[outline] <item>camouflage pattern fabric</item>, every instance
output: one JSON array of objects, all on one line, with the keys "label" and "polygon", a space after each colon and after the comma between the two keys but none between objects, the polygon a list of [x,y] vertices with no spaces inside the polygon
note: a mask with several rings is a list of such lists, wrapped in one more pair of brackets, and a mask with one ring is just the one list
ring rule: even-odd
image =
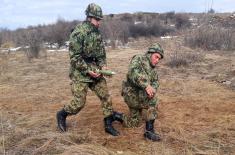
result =
[{"label": "camouflage pattern fabric", "polygon": [[150,53],[159,53],[161,55],[161,59],[163,59],[164,55],[164,51],[159,43],[156,43],[151,46],[149,48],[147,52]]},{"label": "camouflage pattern fabric", "polygon": [[102,66],[106,65],[106,55],[104,46],[102,38],[99,30],[93,25],[90,22],[86,21],[81,25],[78,25],[74,30],[70,36],[69,52],[70,58],[71,67],[70,68],[70,78],[77,81],[88,82],[93,82],[94,78],[93,80],[87,73],[95,68],[100,69],[102,68]]},{"label": "camouflage pattern fabric", "polygon": [[72,84],[72,92],[74,96],[74,97],[70,103],[64,107],[64,110],[70,114],[77,114],[84,106],[86,101],[86,97],[88,89],[89,88],[93,91],[94,91],[101,101],[102,108],[103,114],[106,117],[112,114],[113,113],[112,106],[111,96],[109,94],[106,81],[104,78],[101,78],[91,83],[82,82],[78,81],[74,81]]},{"label": "camouflage pattern fabric", "polygon": [[129,66],[128,72],[127,75],[127,81],[124,81],[122,87],[122,95],[125,101],[129,108],[129,112],[130,112],[129,116],[124,116],[124,125],[127,127],[137,127],[140,123],[142,116],[140,115],[144,115],[145,122],[146,121],[152,120],[156,119],[157,115],[156,106],[158,102],[158,100],[156,95],[156,93],[152,99],[148,98],[146,91],[145,93],[145,88],[149,85],[150,85],[156,90],[158,89],[159,85],[158,80],[158,76],[156,70],[151,66],[150,59],[151,54],[147,54],[143,55],[137,55],[133,57]]},{"label": "camouflage pattern fabric", "polygon": [[89,88],[96,93],[96,95],[100,98],[102,105],[103,113],[105,117],[109,116],[112,112],[112,105],[111,98],[108,91],[106,80],[101,76],[98,78],[92,78],[87,72],[97,69],[101,69],[106,63],[106,55],[105,50],[100,32],[97,28],[88,21],[84,21],[81,25],[78,25],[73,31],[70,36],[69,52],[70,60],[70,77],[72,81],[72,91],[74,98],[70,103],[64,107],[64,110],[70,114],[75,114],[79,112],[84,106],[88,89]]},{"label": "camouflage pattern fabric", "polygon": [[103,17],[103,15],[102,10],[100,6],[94,3],[90,3],[92,4],[89,4],[85,12],[86,16],[91,17],[97,18],[98,19],[102,19]]}]

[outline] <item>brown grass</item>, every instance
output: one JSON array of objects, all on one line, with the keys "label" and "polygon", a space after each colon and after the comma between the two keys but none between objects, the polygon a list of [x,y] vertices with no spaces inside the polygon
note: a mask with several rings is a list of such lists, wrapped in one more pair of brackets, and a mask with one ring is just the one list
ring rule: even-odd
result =
[{"label": "brown grass", "polygon": [[[47,53],[47,59],[35,59],[31,62],[28,62],[24,54],[20,53],[1,56],[0,67],[1,65],[0,88],[0,104],[2,116],[1,121],[1,135],[0,152],[8,154],[123,154],[161,154],[165,155],[186,154],[235,154],[235,146],[235,92],[231,89],[213,79],[204,78],[205,76],[223,74],[227,74],[234,70],[234,55],[219,55],[215,53],[206,54],[203,61],[187,68],[171,68],[166,65],[170,56],[176,47],[175,43],[170,41],[161,42],[165,50],[166,58],[159,64],[158,71],[161,85],[158,93],[160,101],[159,110],[159,116],[155,124],[156,130],[162,135],[162,141],[155,143],[143,139],[144,124],[138,128],[128,129],[123,127],[118,123],[114,123],[114,127],[120,131],[121,135],[117,137],[110,136],[104,132],[103,125],[103,118],[99,100],[94,94],[89,91],[86,106],[78,115],[69,117],[67,121],[68,125],[68,132],[63,134],[56,129],[55,113],[65,104],[69,102],[72,96],[70,90],[70,81],[68,77],[69,62],[68,57],[68,53]],[[145,46],[138,47],[138,50],[133,48],[128,49],[114,50],[108,52],[108,60],[109,68],[117,72],[119,74],[107,79],[108,83],[113,100],[113,105],[116,110],[128,113],[128,110],[120,94],[121,81],[125,76],[130,58],[135,54],[139,53],[144,53]],[[186,52],[189,50],[183,47],[181,52]],[[223,68],[230,65],[230,68],[225,69]],[[231,76],[223,76],[227,78]]]}]

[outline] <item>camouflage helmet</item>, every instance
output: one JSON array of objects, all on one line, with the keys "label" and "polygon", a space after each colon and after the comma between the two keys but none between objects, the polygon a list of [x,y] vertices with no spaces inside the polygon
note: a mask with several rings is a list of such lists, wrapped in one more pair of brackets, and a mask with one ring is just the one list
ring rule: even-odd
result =
[{"label": "camouflage helmet", "polygon": [[89,17],[93,17],[98,19],[102,19],[103,17],[103,15],[102,10],[100,6],[94,3],[92,3],[88,5],[86,10],[85,11],[86,16]]},{"label": "camouflage helmet", "polygon": [[159,43],[156,43],[154,44],[148,48],[147,54],[148,53],[159,53],[161,56],[161,60],[164,56],[164,51]]}]

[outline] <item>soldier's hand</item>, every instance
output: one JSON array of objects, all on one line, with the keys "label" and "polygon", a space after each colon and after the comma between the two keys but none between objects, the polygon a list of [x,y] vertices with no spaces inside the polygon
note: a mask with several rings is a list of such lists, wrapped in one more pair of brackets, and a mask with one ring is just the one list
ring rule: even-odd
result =
[{"label": "soldier's hand", "polygon": [[103,65],[102,70],[108,70],[110,69],[106,66],[104,66]]},{"label": "soldier's hand", "polygon": [[88,72],[91,77],[96,78],[100,77],[101,75],[101,74],[91,71]]},{"label": "soldier's hand", "polygon": [[149,98],[153,98],[156,92],[154,88],[150,85],[148,85],[145,89],[146,92]]}]

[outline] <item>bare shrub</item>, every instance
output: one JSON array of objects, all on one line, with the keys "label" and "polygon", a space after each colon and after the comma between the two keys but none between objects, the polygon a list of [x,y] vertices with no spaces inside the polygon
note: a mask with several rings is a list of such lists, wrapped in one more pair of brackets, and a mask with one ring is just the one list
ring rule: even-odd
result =
[{"label": "bare shrub", "polygon": [[12,37],[13,39],[12,32],[10,30],[6,29],[0,29],[0,35],[1,41],[1,45],[7,42],[13,42],[13,40]]},{"label": "bare shrub", "polygon": [[186,14],[176,14],[175,17],[175,25],[177,29],[186,28],[190,27],[191,26],[191,22],[189,20],[189,16]]},{"label": "bare shrub", "polygon": [[203,26],[191,32],[185,38],[185,44],[190,47],[195,48],[199,47],[207,50],[231,50],[235,49],[235,31],[231,29],[227,29],[220,27],[207,26]]},{"label": "bare shrub", "polygon": [[134,24],[130,25],[130,33],[131,37],[135,37],[134,38],[142,36],[148,37],[149,36],[161,36],[171,32],[174,32],[174,29],[161,25],[161,22],[159,21],[154,21],[154,22],[147,24],[143,23],[139,24]]},{"label": "bare shrub", "polygon": [[182,67],[187,67],[191,64],[195,63],[200,62],[203,60],[204,56],[201,54],[197,52],[198,53],[186,52],[188,53],[183,53],[176,51],[175,51],[170,58],[170,61],[166,64],[172,68],[177,67],[175,68]]},{"label": "bare shrub", "polygon": [[174,19],[175,17],[175,12],[173,11],[169,12],[168,12],[161,14],[160,14],[159,18],[162,20],[164,20],[164,24],[168,24],[169,22],[170,21]]},{"label": "bare shrub", "polygon": [[184,55],[181,53],[180,55],[177,51],[175,52],[174,52],[170,59],[170,61],[166,64],[169,66],[173,68],[173,67],[188,66],[188,64],[187,60],[186,60]]},{"label": "bare shrub", "polygon": [[71,24],[70,24],[63,19],[61,19],[59,18],[56,23],[56,24],[51,27],[50,33],[51,37],[49,38],[51,38],[50,42],[53,43],[58,43],[59,47],[63,46],[68,39],[69,39],[69,35],[71,30],[72,29]]},{"label": "bare shrub", "polygon": [[120,19],[121,21],[130,22],[128,23],[133,23],[134,21],[133,15],[129,13],[126,13],[122,15]]},{"label": "bare shrub", "polygon": [[101,31],[106,41],[107,40],[109,39],[111,41],[111,45],[114,49],[116,45],[115,44],[116,41],[121,41],[122,45],[123,44],[127,43],[129,35],[129,23],[125,21],[119,20],[111,20],[113,19],[106,21],[108,20],[103,21],[101,29]]},{"label": "bare shrub", "polygon": [[28,59],[31,60],[33,58],[38,58],[42,43],[42,38],[39,32],[35,29],[33,29],[25,31],[24,37],[25,37],[22,43],[24,45],[27,47],[26,50],[26,54]]},{"label": "bare shrub", "polygon": [[128,38],[132,37],[132,38],[156,36],[156,37],[171,33],[171,32],[175,32],[175,29],[169,26],[164,25],[164,23],[161,18],[160,20],[160,15],[156,13],[134,13],[136,14],[132,14],[112,15],[106,16],[102,22],[101,28],[100,28],[105,40],[110,40],[112,45],[114,46],[115,41],[120,41],[123,43],[127,43],[128,39]]},{"label": "bare shrub", "polygon": [[131,36],[136,38],[137,37],[142,36],[146,36],[148,33],[148,26],[144,24],[140,24],[136,25],[132,24],[130,27],[130,32]]}]

